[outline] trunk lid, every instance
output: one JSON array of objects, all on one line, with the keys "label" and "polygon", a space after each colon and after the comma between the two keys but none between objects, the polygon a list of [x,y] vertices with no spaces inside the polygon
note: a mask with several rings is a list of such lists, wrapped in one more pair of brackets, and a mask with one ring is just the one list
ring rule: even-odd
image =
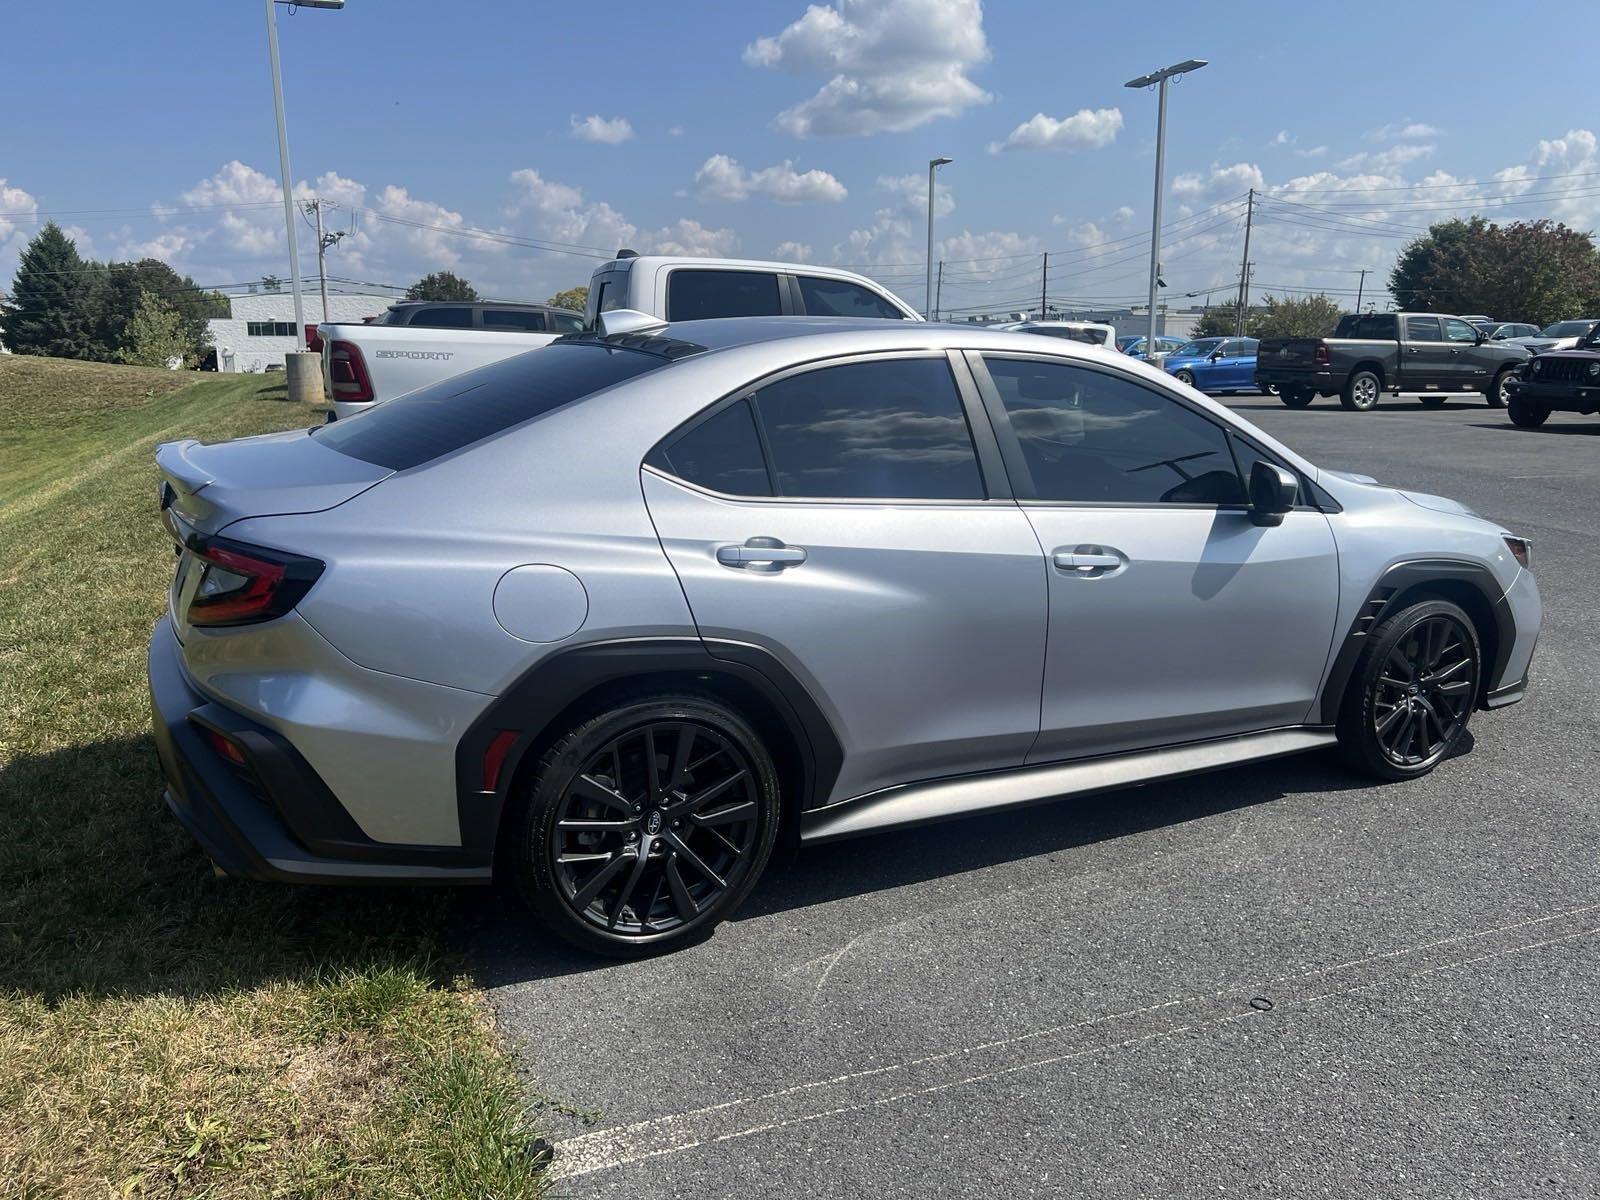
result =
[{"label": "trunk lid", "polygon": [[1315,366],[1315,353],[1318,347],[1324,344],[1324,339],[1314,338],[1279,338],[1261,338],[1257,352],[1257,369],[1284,367],[1309,369]]},{"label": "trunk lid", "polygon": [[163,504],[196,533],[213,533],[244,517],[313,513],[332,508],[360,494],[393,473],[390,469],[372,464],[319,445],[310,430],[298,430],[208,445],[193,439],[166,443],[156,447],[156,463],[163,477]]}]

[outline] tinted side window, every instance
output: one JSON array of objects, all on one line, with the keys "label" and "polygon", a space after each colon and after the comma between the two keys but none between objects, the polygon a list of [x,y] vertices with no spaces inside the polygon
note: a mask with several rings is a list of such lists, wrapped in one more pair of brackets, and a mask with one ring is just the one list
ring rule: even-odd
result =
[{"label": "tinted side window", "polygon": [[840,316],[891,319],[905,319],[904,314],[875,293],[862,286],[844,281],[816,277],[800,276],[798,281],[805,310],[808,315]]},{"label": "tinted side window", "polygon": [[1340,318],[1334,336],[1341,338],[1348,338],[1382,340],[1392,340],[1397,338],[1397,319],[1394,314],[1346,314]]},{"label": "tinted side window", "polygon": [[710,270],[678,269],[669,277],[667,318],[672,322],[727,317],[777,315],[781,313],[778,277],[773,273]]},{"label": "tinted side window", "polygon": [[472,309],[465,307],[448,307],[417,310],[409,322],[411,326],[422,327],[467,328],[472,326]]},{"label": "tinted side window", "polygon": [[1170,503],[1241,504],[1246,496],[1222,428],[1163,395],[1125,378],[1071,365],[985,357],[985,361],[1022,450],[1038,499],[1092,503]]},{"label": "tinted side window", "polygon": [[1443,322],[1444,327],[1445,341],[1471,343],[1476,342],[1476,331],[1467,322],[1453,318],[1445,318]]},{"label": "tinted side window", "polygon": [[548,316],[550,328],[555,332],[561,334],[582,332],[583,322],[581,317],[575,314],[559,313],[550,313]]},{"label": "tinted side window", "polygon": [[[1243,479],[1248,481],[1256,463],[1260,461],[1289,470],[1299,480],[1299,472],[1286,463],[1260,449],[1236,434],[1231,434],[1230,438],[1239,470]],[[1295,500],[1297,505],[1307,502],[1304,493],[1304,485],[1302,481]]]},{"label": "tinted side window", "polygon": [[1406,339],[1410,341],[1420,341],[1437,342],[1442,340],[1438,317],[1405,317]]},{"label": "tinted side window", "polygon": [[793,497],[912,499],[983,499],[985,494],[971,436],[948,362],[942,358],[888,360],[847,364],[803,372],[764,387],[755,395],[758,413],[766,437],[779,494]]},{"label": "tinted side window", "polygon": [[545,317],[543,313],[532,311],[497,309],[483,309],[482,315],[484,329],[535,332],[542,332],[546,329]]},{"label": "tinted side window", "polygon": [[741,400],[691,428],[668,446],[652,455],[649,461],[682,479],[708,489],[728,494],[766,497],[772,495],[770,481],[750,405],[747,400]]}]

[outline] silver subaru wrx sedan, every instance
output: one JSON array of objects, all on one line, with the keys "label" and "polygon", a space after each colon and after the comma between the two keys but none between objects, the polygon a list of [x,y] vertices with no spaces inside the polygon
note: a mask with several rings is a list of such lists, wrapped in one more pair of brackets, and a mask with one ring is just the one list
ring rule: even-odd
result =
[{"label": "silver subaru wrx sedan", "polygon": [[210,446],[188,441],[160,446],[162,518],[180,550],[169,606],[150,640],[149,677],[170,806],[224,872],[277,881],[484,882],[506,871],[550,929],[594,951],[634,955],[704,936],[753,889],[778,841],[809,843],[1176,776],[1337,744],[1355,765],[1388,780],[1422,776],[1456,751],[1473,713],[1521,699],[1542,616],[1526,541],[1448,500],[1317,468],[1214,402],[1138,361],[1075,343],[957,326],[816,318],[741,318],[580,335],[421,390],[334,425]]}]

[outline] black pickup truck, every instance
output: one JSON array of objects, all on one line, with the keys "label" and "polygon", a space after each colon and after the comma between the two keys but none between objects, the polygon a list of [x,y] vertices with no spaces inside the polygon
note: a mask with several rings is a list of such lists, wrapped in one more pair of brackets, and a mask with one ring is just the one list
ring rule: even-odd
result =
[{"label": "black pickup truck", "polygon": [[1338,395],[1344,407],[1360,411],[1373,409],[1381,394],[1420,393],[1423,405],[1437,408],[1451,393],[1482,392],[1492,407],[1505,405],[1507,382],[1530,355],[1520,346],[1492,341],[1461,317],[1430,313],[1345,314],[1330,338],[1263,338],[1258,346],[1255,380],[1264,392],[1275,386],[1284,405],[1303,408],[1319,395]]},{"label": "black pickup truck", "polygon": [[1534,357],[1508,381],[1508,415],[1514,424],[1529,428],[1541,426],[1554,411],[1587,414],[1600,413],[1600,324],[1596,326],[1570,350],[1547,352]]}]

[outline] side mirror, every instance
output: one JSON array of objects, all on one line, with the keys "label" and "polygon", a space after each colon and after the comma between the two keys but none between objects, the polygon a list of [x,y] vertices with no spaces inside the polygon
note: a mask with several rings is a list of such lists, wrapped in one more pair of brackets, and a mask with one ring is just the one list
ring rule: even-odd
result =
[{"label": "side mirror", "polygon": [[1219,349],[1209,355],[1209,361],[1215,362],[1219,360],[1223,357],[1223,352]]},{"label": "side mirror", "polygon": [[1293,473],[1282,467],[1258,459],[1252,468],[1249,484],[1250,518],[1254,525],[1266,527],[1281,525],[1285,514],[1293,509],[1299,490],[1299,481]]}]

